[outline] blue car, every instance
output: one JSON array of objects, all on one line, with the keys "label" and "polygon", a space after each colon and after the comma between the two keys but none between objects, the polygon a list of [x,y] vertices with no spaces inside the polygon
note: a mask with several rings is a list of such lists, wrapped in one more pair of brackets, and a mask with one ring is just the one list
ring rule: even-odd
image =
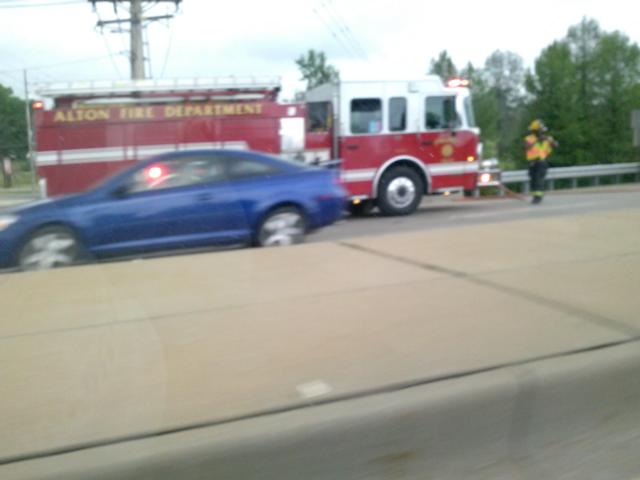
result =
[{"label": "blue car", "polygon": [[340,184],[337,170],[312,167],[253,152],[226,150],[199,150],[164,154],[142,162],[113,176],[88,192],[34,203],[0,214],[0,268],[41,269],[67,265],[87,260],[118,256],[141,255],[161,251],[221,245],[250,244],[262,246],[287,245],[301,242],[307,232],[335,222],[342,214],[346,199],[346,192]]}]

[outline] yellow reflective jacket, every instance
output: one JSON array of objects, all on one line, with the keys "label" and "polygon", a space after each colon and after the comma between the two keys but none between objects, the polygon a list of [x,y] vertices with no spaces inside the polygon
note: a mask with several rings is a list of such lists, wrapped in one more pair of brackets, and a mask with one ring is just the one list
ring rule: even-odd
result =
[{"label": "yellow reflective jacket", "polygon": [[525,137],[525,143],[527,147],[526,156],[528,161],[545,160],[550,155],[553,149],[552,140],[547,137],[540,138],[534,134],[530,134]]}]

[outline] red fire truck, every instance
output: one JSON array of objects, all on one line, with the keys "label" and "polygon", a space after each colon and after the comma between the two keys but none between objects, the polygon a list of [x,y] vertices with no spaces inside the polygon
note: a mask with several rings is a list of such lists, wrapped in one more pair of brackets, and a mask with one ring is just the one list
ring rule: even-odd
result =
[{"label": "red fire truck", "polygon": [[[81,191],[111,173],[148,156],[172,150],[211,148],[235,148],[256,150],[310,163],[325,164],[339,158],[342,179],[351,194],[351,208],[354,213],[365,212],[376,203],[385,214],[406,214],[414,211],[424,194],[474,189],[478,187],[479,130],[474,126],[469,90],[461,86],[445,86],[436,76],[414,81],[343,82],[323,85],[307,92],[305,102],[280,104],[277,99],[280,88],[279,80],[274,78],[232,78],[185,80],[148,80],[105,82],[80,82],[42,87],[37,92],[52,104],[35,112],[36,164],[50,196]],[[492,185],[496,180],[484,175],[482,185]]]}]

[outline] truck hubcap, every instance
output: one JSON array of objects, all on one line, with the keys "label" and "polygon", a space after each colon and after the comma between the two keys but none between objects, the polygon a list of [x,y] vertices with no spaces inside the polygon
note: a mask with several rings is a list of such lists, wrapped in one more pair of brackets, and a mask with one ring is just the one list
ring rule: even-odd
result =
[{"label": "truck hubcap", "polygon": [[70,235],[62,233],[50,233],[33,238],[26,244],[20,259],[20,265],[23,269],[32,270],[37,270],[72,264],[75,257],[74,253],[75,241]]},{"label": "truck hubcap", "polygon": [[387,191],[387,198],[392,207],[397,208],[404,208],[410,205],[414,201],[416,194],[416,188],[413,182],[408,177],[397,177],[390,182]]}]

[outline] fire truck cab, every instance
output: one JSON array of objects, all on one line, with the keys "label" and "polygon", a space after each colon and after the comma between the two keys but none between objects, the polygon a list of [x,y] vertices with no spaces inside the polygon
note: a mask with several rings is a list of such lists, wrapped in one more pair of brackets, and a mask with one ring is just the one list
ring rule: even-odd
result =
[{"label": "fire truck cab", "polygon": [[342,82],[320,86],[306,93],[306,109],[307,147],[317,152],[330,151],[332,156],[341,160],[341,177],[351,194],[351,208],[354,213],[363,212],[375,204],[386,214],[393,215],[409,214],[417,208],[424,194],[447,193],[456,190],[470,191],[477,187],[480,150],[479,130],[475,125],[469,90],[460,80],[453,86],[445,86],[438,76],[430,76],[418,81],[376,81]]}]

